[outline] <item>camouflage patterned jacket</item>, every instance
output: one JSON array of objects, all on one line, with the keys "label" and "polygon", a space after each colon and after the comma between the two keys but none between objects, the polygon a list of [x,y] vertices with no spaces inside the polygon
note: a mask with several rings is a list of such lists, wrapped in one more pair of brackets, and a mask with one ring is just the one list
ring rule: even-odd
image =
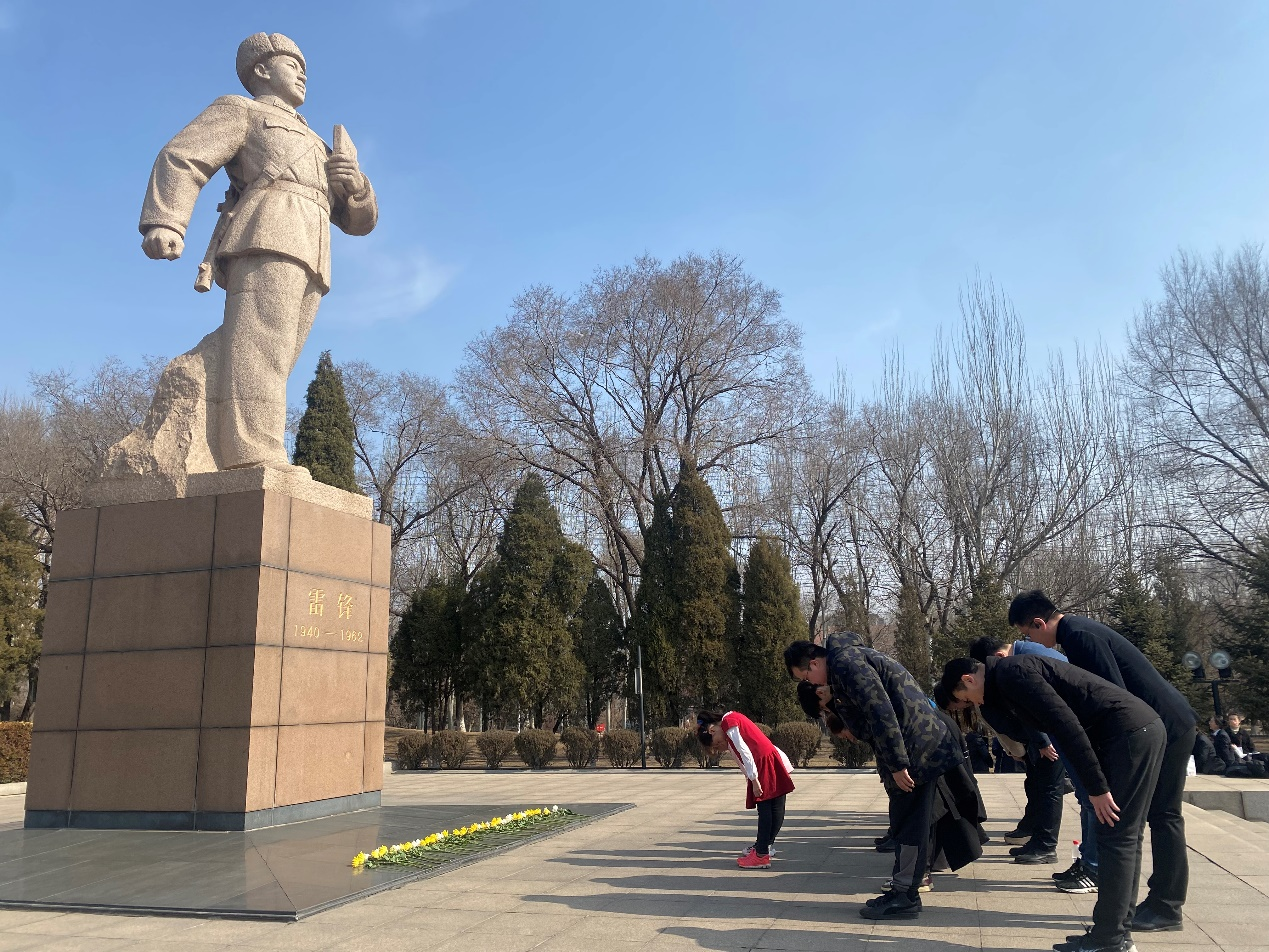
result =
[{"label": "camouflage patterned jacket", "polygon": [[848,631],[829,636],[826,643],[828,669],[839,715],[854,735],[872,746],[884,776],[906,768],[914,781],[920,783],[933,781],[963,761],[961,750],[923,691],[903,666],[885,654],[864,646],[859,636]]}]

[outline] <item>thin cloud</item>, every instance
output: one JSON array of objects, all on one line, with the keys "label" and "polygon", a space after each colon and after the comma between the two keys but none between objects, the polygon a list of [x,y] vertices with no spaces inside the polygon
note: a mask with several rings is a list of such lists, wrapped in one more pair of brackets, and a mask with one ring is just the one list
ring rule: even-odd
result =
[{"label": "thin cloud", "polygon": [[458,272],[456,267],[438,262],[422,249],[414,247],[395,253],[386,253],[370,248],[349,249],[336,260],[332,296],[323,308],[323,317],[340,326],[364,327],[384,322],[407,320],[423,312],[442,294]]},{"label": "thin cloud", "polygon": [[470,0],[404,0],[392,6],[392,11],[396,19],[404,25],[414,27],[469,5]]},{"label": "thin cloud", "polygon": [[866,340],[878,337],[896,329],[901,323],[901,313],[896,309],[886,317],[869,323],[858,329],[854,336],[856,340]]}]

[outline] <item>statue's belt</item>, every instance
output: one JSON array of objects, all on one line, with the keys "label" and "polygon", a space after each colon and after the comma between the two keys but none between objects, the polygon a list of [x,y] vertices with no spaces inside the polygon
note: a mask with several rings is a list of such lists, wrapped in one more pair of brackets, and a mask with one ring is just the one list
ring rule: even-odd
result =
[{"label": "statue's belt", "polygon": [[330,210],[329,197],[326,190],[287,180],[276,179],[259,189],[262,192],[278,190],[290,192],[308,199],[318,205],[329,215]]}]

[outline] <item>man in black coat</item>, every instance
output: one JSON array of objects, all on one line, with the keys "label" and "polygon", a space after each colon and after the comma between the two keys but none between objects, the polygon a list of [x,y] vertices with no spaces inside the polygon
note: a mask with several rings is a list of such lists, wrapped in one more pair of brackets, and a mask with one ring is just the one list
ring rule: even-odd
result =
[{"label": "man in black coat", "polygon": [[1233,744],[1240,747],[1244,756],[1257,752],[1249,731],[1243,726],[1243,717],[1241,713],[1231,712],[1226,716],[1227,731]]},{"label": "man in black coat", "polygon": [[942,685],[956,698],[1009,710],[1018,720],[1036,730],[1044,730],[1055,739],[1082,780],[1099,823],[1097,830],[1100,871],[1099,888],[1091,931],[1053,946],[1059,952],[1132,952],[1131,923],[1140,874],[1144,828],[1167,743],[1164,726],[1153,709],[1127,691],[1074,666],[1035,654],[1004,658],[988,657],[986,664],[967,658],[950,661],[943,671]]},{"label": "man in black coat", "polygon": [[1135,646],[1115,630],[1085,617],[1061,613],[1041,590],[1033,590],[1016,595],[1009,608],[1008,622],[1026,637],[1045,646],[1062,648],[1070,663],[1126,690],[1156,711],[1166,729],[1168,743],[1148,814],[1153,862],[1147,897],[1138,905],[1131,924],[1134,931],[1179,931],[1182,927],[1182,910],[1188,890],[1188,858],[1182,811],[1182,798],[1189,759],[1193,751],[1197,716],[1183,695],[1167,681]]},{"label": "man in black coat", "polygon": [[857,634],[845,632],[829,636],[825,647],[806,640],[792,643],[784,652],[786,666],[793,679],[831,687],[836,704],[833,709],[853,736],[872,745],[891,802],[890,819],[896,848],[892,879],[895,888],[868,902],[859,914],[868,919],[916,919],[922,910],[919,892],[929,865],[930,828],[937,780],[964,761],[960,746],[926,694],[902,665],[883,653],[865,646]]}]

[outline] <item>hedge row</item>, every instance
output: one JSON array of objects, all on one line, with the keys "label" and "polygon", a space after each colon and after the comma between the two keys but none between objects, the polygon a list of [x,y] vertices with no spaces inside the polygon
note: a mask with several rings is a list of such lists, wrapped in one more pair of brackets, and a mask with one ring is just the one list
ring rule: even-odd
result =
[{"label": "hedge row", "polygon": [[26,781],[30,757],[32,723],[28,722],[0,722],[0,783],[12,783]]},{"label": "hedge row", "polygon": [[[475,747],[489,768],[500,768],[513,749],[528,768],[541,769],[555,761],[560,744],[570,768],[596,767],[601,753],[612,767],[633,767],[641,762],[640,736],[636,731],[619,729],[602,733],[571,726],[557,736],[551,731],[534,729],[518,732],[491,730],[476,734]],[[399,738],[397,752],[399,765],[404,769],[437,768],[458,768],[470,753],[470,735],[459,731],[441,731],[430,735],[420,731],[408,731]],[[654,730],[648,740],[648,756],[662,767],[677,768],[694,761],[700,767],[718,765],[721,754],[712,752],[707,756],[692,731],[679,727],[665,727]],[[816,725],[804,722],[788,722],[772,727],[757,725],[798,767],[807,767],[820,748],[823,736]],[[863,766],[872,755],[867,745],[833,740],[832,758],[846,767]]]}]

